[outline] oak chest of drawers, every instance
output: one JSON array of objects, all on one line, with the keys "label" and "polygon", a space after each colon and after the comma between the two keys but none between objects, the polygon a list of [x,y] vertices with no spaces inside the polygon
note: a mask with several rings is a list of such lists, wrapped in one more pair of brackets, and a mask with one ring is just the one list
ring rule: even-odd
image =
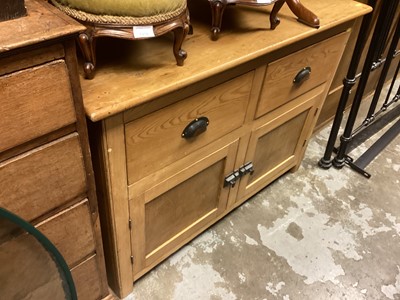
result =
[{"label": "oak chest of drawers", "polygon": [[0,129],[0,206],[14,213],[33,224],[54,243],[65,259],[71,271],[79,299],[102,299],[109,296],[106,276],[92,166],[89,149],[86,122],[83,111],[81,90],[77,72],[74,38],[83,27],[67,18],[45,2],[26,0],[27,13],[26,17],[0,23],[0,104],[1,108]]},{"label": "oak chest of drawers", "polygon": [[[138,42],[107,41],[99,48],[98,71],[93,81],[81,80],[86,113],[91,120],[89,128],[102,219],[106,261],[110,285],[121,298],[131,291],[134,281],[191,239],[287,171],[295,171],[299,166],[331,81],[346,44],[353,21],[371,10],[367,6],[346,0],[332,2],[304,0],[304,4],[320,16],[322,27],[316,31],[294,21],[288,10],[282,10],[284,21],[275,31],[251,29],[267,26],[265,20],[270,8],[260,9],[265,13],[256,13],[235,7],[236,17],[241,20],[241,30],[234,24],[227,24],[218,42],[210,42],[207,21],[193,18],[194,32],[183,45],[189,56],[184,67],[180,68],[168,63],[168,37]],[[118,58],[112,59],[111,51],[118,47],[122,53]],[[204,12],[195,11],[197,15],[207,15],[207,5]]]}]

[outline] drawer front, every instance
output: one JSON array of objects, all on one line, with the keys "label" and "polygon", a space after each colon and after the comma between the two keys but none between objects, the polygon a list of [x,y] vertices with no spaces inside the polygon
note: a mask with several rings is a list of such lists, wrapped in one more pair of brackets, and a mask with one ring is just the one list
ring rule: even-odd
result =
[{"label": "drawer front", "polygon": [[54,60],[63,58],[65,56],[63,44],[54,44],[47,46],[38,48],[12,55],[0,58],[0,76],[6,74],[36,66],[40,64],[46,63]]},{"label": "drawer front", "polygon": [[[348,33],[343,33],[339,35],[304,49],[281,59],[268,64],[256,112],[256,118],[261,116],[281,106],[302,94],[329,80],[335,71],[338,62],[341,56],[348,37]],[[306,75],[295,84],[294,80],[298,75],[298,78],[303,77],[299,74]],[[311,72],[307,76],[304,68],[310,68]]]},{"label": "drawer front", "polygon": [[48,133],[61,128],[72,123],[76,120],[67,68],[64,60],[59,60],[54,62],[10,74],[0,77],[0,105],[2,112],[2,116],[0,119],[0,152]]},{"label": "drawer front", "polygon": [[73,268],[71,272],[74,282],[78,298],[79,299],[101,299],[103,295],[102,294],[101,280],[99,270],[96,261],[96,256],[94,256]]},{"label": "drawer front", "polygon": [[[253,71],[205,91],[127,124],[125,129],[126,139],[128,182],[131,184],[148,175],[167,166],[172,163],[217,139],[238,128],[243,124],[249,99],[253,76]],[[195,119],[203,116],[209,118],[209,124],[206,131],[195,137],[186,139],[182,137],[182,132],[189,123]]]},{"label": "drawer front", "polygon": [[87,199],[50,218],[36,227],[55,245],[62,255],[70,268],[75,266],[88,256],[95,252],[95,243],[91,219],[91,215],[88,201]]},{"label": "drawer front", "polygon": [[[9,237],[0,236],[0,283],[1,299],[65,299],[65,295],[60,276],[59,268],[54,261],[54,259],[32,234],[28,234],[24,231],[20,230],[14,231],[19,227],[12,223],[1,219],[0,228],[6,224],[11,226],[14,230],[13,232],[7,232]],[[10,230],[9,226],[5,226],[6,230]]]},{"label": "drawer front", "polygon": [[28,221],[32,221],[45,213],[78,197],[85,197],[86,185],[86,180],[82,155],[78,135],[75,133],[19,156],[13,159],[0,164],[0,205],[13,212]]}]

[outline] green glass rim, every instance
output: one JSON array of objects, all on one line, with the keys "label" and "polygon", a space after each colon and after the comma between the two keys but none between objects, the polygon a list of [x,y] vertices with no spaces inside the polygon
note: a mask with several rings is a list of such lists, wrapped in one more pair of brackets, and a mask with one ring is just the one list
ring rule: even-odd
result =
[{"label": "green glass rim", "polygon": [[61,254],[51,241],[42,233],[31,224],[26,221],[13,213],[1,207],[0,208],[0,217],[4,218],[10,221],[24,229],[27,232],[36,238],[41,244],[53,257],[58,266],[62,271],[66,281],[69,294],[72,300],[77,300],[77,296],[74,282],[68,266],[65,260]]}]

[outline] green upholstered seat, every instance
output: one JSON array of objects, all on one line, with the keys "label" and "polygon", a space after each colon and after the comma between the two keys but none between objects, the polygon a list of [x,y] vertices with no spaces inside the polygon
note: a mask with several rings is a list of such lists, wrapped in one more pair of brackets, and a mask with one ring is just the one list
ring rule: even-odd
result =
[{"label": "green upholstered seat", "polygon": [[140,39],[150,38],[162,35],[170,31],[174,32],[173,52],[178,66],[182,66],[187,56],[186,52],[181,47],[186,36],[190,31],[190,25],[189,14],[187,6],[187,0],[50,0],[55,6],[66,14],[76,19],[84,24],[87,29],[79,35],[78,41],[84,57],[84,63],[83,67],[86,78],[93,78],[96,65],[96,61],[95,44],[98,37],[106,36],[133,40]]},{"label": "green upholstered seat", "polygon": [[169,13],[186,6],[186,0],[84,0],[86,1],[78,0],[57,0],[58,3],[65,6],[88,13],[100,15],[126,16],[137,17],[145,17]]}]

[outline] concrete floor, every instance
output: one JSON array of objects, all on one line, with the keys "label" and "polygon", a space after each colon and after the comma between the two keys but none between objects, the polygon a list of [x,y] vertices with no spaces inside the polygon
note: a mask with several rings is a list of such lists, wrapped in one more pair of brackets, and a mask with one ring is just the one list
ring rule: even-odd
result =
[{"label": "concrete floor", "polygon": [[[169,258],[141,279],[136,282],[133,293],[125,299],[155,299],[282,299],[286,300],[302,299],[400,299],[400,135],[366,168],[373,178],[367,179],[348,168],[323,170],[316,165],[324,153],[330,125],[317,133],[310,142],[302,165],[296,173],[289,173],[283,176]],[[368,141],[353,153],[355,159],[372,141]]]}]

